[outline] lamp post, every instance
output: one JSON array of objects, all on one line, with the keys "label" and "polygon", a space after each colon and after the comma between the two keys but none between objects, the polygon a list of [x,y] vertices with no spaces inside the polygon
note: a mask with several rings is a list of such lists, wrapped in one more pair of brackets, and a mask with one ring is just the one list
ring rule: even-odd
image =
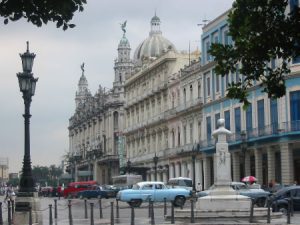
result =
[{"label": "lamp post", "polygon": [[246,131],[242,131],[240,135],[241,135],[241,149],[243,153],[243,176],[241,177],[245,177],[246,175],[246,158],[247,142],[247,136]]},{"label": "lamp post", "polygon": [[192,151],[192,159],[193,175],[193,191],[195,194],[196,190],[196,178],[195,169],[195,165],[197,150],[199,150],[199,146],[200,148],[199,143],[196,148],[193,144]]},{"label": "lamp post", "polygon": [[155,156],[153,158],[154,165],[154,169],[155,175],[154,173],[155,177],[155,181],[157,181],[157,169],[158,157],[155,152]]},{"label": "lamp post", "polygon": [[25,107],[25,112],[23,116],[25,120],[24,125],[25,125],[24,155],[22,173],[20,180],[20,187],[19,191],[21,196],[21,193],[26,193],[22,195],[25,195],[29,196],[33,194],[28,194],[35,192],[34,186],[34,180],[32,176],[31,160],[30,155],[30,116],[31,118],[30,111],[30,106],[32,99],[32,97],[35,93],[35,89],[38,78],[33,78],[32,68],[35,54],[29,52],[29,43],[27,40],[27,51],[20,55],[22,61],[23,73],[17,73],[19,84],[20,90],[23,94],[24,103]]}]

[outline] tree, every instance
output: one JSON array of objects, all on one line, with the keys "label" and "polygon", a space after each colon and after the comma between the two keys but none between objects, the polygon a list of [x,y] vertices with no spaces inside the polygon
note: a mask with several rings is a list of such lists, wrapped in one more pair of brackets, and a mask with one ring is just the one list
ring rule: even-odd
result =
[{"label": "tree", "polygon": [[[249,104],[247,90],[254,85],[254,81],[258,81],[259,85],[262,87],[262,91],[267,93],[269,98],[279,98],[286,94],[285,75],[290,73],[289,64],[293,58],[300,56],[300,34],[299,30],[300,24],[300,13],[298,5],[298,0],[236,0],[228,16],[229,35],[231,36],[234,44],[232,45],[212,44],[210,52],[216,62],[215,70],[216,74],[224,76],[230,73],[238,73],[244,75],[243,79],[229,84],[227,97],[238,99],[246,106]],[[276,58],[279,65],[274,67],[269,62]],[[287,14],[287,9],[292,9]]]},{"label": "tree", "polygon": [[4,24],[6,24],[10,21],[16,21],[24,17],[29,22],[39,27],[46,24],[50,21],[56,23],[57,28],[62,27],[64,30],[75,27],[75,25],[69,23],[72,19],[75,12],[78,11],[83,11],[83,4],[86,4],[86,0],[29,0],[2,0],[0,3],[0,16],[4,18]]}]

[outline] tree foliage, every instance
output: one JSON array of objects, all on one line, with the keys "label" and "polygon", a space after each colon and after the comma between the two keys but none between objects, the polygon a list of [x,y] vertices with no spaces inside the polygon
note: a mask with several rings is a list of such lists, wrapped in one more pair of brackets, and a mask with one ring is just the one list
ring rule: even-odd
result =
[{"label": "tree foliage", "polygon": [[[233,45],[212,44],[210,52],[216,62],[215,73],[224,76],[230,73],[238,73],[244,75],[244,79],[229,84],[227,97],[238,99],[246,106],[250,103],[247,98],[247,90],[254,85],[254,81],[258,81],[259,85],[262,87],[262,91],[267,93],[269,98],[279,98],[286,94],[285,75],[290,73],[289,64],[293,58],[300,55],[300,14],[298,5],[288,5],[289,0],[236,0],[233,5],[228,17],[229,35],[232,37]],[[273,59],[277,59],[279,66],[273,67],[270,62]],[[298,1],[290,0],[291,4]]]},{"label": "tree foliage", "polygon": [[33,165],[32,174],[36,182],[39,183],[44,186],[46,183],[47,181],[47,184],[53,186],[57,185],[59,178],[62,174],[63,172],[61,168],[54,165],[49,166],[51,167],[41,166],[34,166]]},{"label": "tree foliage", "polygon": [[86,0],[2,0],[0,3],[0,16],[4,18],[4,24],[6,24],[10,21],[16,21],[24,17],[29,22],[39,27],[46,24],[50,21],[56,23],[57,28],[63,27],[61,28],[64,30],[75,27],[75,25],[69,23],[72,19],[75,12],[78,11],[83,11],[83,5],[86,4]]}]

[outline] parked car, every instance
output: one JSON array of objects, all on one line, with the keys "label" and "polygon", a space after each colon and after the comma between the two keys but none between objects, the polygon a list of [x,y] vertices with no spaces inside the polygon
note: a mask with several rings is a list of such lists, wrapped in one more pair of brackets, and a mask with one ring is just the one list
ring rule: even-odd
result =
[{"label": "parked car", "polygon": [[116,197],[116,195],[118,191],[111,186],[105,185],[101,186],[94,186],[90,189],[88,190],[84,190],[77,193],[77,197],[82,199],[83,198],[89,198],[87,199],[94,198],[99,198],[97,197],[105,198],[109,198]]},{"label": "parked car", "polygon": [[[255,203],[258,207],[264,207],[266,204],[268,196],[272,195],[269,192],[262,189],[256,189],[250,188],[245,184],[241,182],[233,182],[232,181],[231,186],[236,192],[238,194],[250,197],[250,198],[254,199]],[[198,197],[203,197],[209,195],[210,193],[215,187],[213,184],[209,189],[205,191],[199,192],[197,194]]]},{"label": "parked car", "polygon": [[272,206],[273,211],[279,211],[285,214],[287,213],[288,205],[288,201],[291,197],[293,201],[294,212],[295,211],[300,211],[300,187],[298,184],[297,186],[293,186],[285,187],[281,189],[275,193],[271,196]]},{"label": "parked car", "polygon": [[118,200],[126,202],[133,207],[138,207],[144,202],[151,200],[155,202],[163,202],[165,197],[167,201],[173,201],[174,206],[183,206],[187,198],[191,197],[192,192],[183,188],[168,188],[163,182],[153,181],[150,182],[140,182],[134,185],[133,185],[132,189],[122,190],[118,192],[117,197]]},{"label": "parked car", "polygon": [[76,197],[78,192],[85,190],[88,190],[92,188],[92,186],[97,184],[97,182],[95,181],[81,181],[77,182],[73,182],[69,183],[67,187],[65,188],[64,189],[62,193],[64,198],[69,198]]},{"label": "parked car", "polygon": [[193,184],[192,179],[185,177],[178,177],[174,178],[170,178],[168,182],[167,181],[167,185],[168,187],[177,188],[184,188],[188,190],[192,190],[193,188]]}]

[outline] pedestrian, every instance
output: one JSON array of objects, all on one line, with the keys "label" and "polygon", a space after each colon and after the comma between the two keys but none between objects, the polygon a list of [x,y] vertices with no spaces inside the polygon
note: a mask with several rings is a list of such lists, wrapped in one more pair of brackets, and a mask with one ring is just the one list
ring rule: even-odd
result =
[{"label": "pedestrian", "polygon": [[198,182],[196,188],[197,193],[198,192],[202,191],[202,186],[200,182]]}]

